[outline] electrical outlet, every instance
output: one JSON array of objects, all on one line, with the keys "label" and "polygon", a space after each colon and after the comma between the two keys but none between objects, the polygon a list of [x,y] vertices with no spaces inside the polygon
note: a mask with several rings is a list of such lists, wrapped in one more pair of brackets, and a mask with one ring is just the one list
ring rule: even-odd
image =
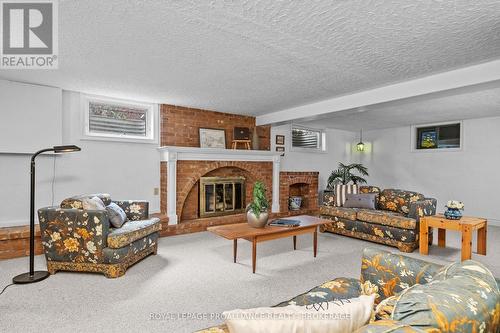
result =
[{"label": "electrical outlet", "polygon": [[154,195],[159,195],[159,189],[160,188],[156,187],[154,189]]}]

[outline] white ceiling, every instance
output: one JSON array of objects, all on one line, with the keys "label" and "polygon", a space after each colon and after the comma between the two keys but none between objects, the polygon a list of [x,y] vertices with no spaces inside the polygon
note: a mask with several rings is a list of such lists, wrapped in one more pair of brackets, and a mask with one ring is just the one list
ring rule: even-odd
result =
[{"label": "white ceiling", "polygon": [[311,121],[301,123],[312,127],[331,128],[355,131],[379,129],[421,124],[487,117],[500,117],[500,81],[492,83],[437,93],[359,108],[337,112]]},{"label": "white ceiling", "polygon": [[44,84],[100,95],[197,107],[227,112],[260,115],[341,95],[500,58],[500,0],[458,0],[454,1],[424,0],[353,0],[279,1],[275,0],[233,1],[147,1],[99,0],[77,1],[61,0],[59,9],[60,69],[55,71],[0,70],[0,77],[28,82]]}]

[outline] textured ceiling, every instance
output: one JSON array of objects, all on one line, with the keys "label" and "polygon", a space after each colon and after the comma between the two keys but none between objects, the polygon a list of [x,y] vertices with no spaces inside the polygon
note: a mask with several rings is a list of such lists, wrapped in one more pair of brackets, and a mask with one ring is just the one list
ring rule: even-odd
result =
[{"label": "textured ceiling", "polygon": [[379,129],[438,122],[442,122],[487,117],[500,117],[500,81],[489,84],[422,96],[354,109],[337,112],[327,117],[308,122],[301,122],[302,124],[309,125],[313,127],[332,128],[355,131]]},{"label": "textured ceiling", "polygon": [[0,77],[49,85],[96,94],[205,108],[227,112],[259,115],[321,100],[493,59],[500,58],[500,0],[417,1],[412,0],[288,1],[266,0],[242,1],[139,1],[109,0],[67,1],[61,0],[59,9],[60,69],[56,71],[0,71]]}]

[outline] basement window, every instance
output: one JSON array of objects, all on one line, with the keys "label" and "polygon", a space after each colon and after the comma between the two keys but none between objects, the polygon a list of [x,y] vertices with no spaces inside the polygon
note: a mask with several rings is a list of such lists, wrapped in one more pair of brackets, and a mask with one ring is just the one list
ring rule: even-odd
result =
[{"label": "basement window", "polygon": [[156,122],[156,107],[150,104],[86,96],[84,100],[83,110],[84,114],[84,133],[86,138],[102,140],[123,141],[150,142],[155,142],[155,134],[154,125]]},{"label": "basement window", "polygon": [[292,125],[291,128],[292,138],[291,142],[292,146],[292,150],[299,151],[304,151],[321,152],[326,150],[325,143],[326,134],[324,130],[316,129],[298,125]]},{"label": "basement window", "polygon": [[451,123],[419,126],[415,127],[415,150],[429,150],[452,149],[460,149],[462,141],[462,127],[460,122],[456,123]]}]

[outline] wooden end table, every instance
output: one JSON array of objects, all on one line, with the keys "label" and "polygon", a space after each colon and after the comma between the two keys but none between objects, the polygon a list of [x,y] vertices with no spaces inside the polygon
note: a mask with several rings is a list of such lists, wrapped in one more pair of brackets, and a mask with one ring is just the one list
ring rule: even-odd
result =
[{"label": "wooden end table", "polygon": [[318,218],[311,216],[302,215],[290,217],[290,219],[301,221],[301,226],[295,227],[267,226],[264,228],[254,228],[245,223],[232,224],[212,227],[207,228],[207,230],[219,236],[233,241],[233,259],[235,264],[237,259],[237,239],[244,239],[252,243],[252,268],[254,274],[256,269],[256,253],[257,243],[277,239],[288,237],[293,237],[293,248],[296,250],[297,235],[306,234],[313,234],[313,253],[315,258],[317,254],[317,230],[319,225],[331,223],[330,220]]},{"label": "wooden end table", "polygon": [[463,217],[459,220],[450,220],[445,218],[443,214],[438,214],[438,215],[422,217],[420,221],[420,254],[427,255],[429,250],[428,245],[428,228],[438,228],[438,247],[446,247],[446,230],[460,231],[462,235],[461,256],[461,261],[471,259],[472,245],[472,232],[477,230],[477,254],[486,255],[487,233],[487,220],[483,218],[471,217]]}]

